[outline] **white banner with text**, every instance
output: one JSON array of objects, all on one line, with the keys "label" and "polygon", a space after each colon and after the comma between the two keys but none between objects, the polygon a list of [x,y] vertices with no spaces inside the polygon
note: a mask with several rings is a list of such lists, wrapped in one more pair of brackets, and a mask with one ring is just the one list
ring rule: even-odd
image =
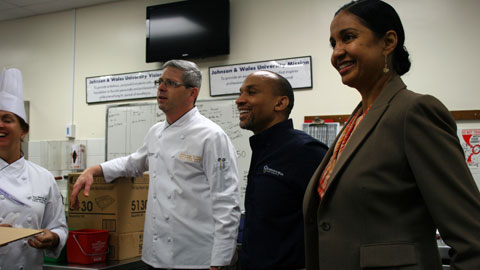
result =
[{"label": "white banner with text", "polygon": [[156,97],[157,89],[153,82],[160,77],[162,72],[161,70],[152,70],[150,71],[145,71],[129,73],[91,77],[86,77],[87,103],[97,103],[115,101],[138,99],[152,98]]},{"label": "white banner with text", "polygon": [[268,70],[280,74],[288,80],[294,89],[308,88],[312,87],[312,64],[311,56],[306,56],[304,57],[290,58],[248,63],[222,66],[212,67],[209,68],[210,87],[210,96],[216,96],[238,94],[241,86],[245,78],[250,74],[259,70]]}]

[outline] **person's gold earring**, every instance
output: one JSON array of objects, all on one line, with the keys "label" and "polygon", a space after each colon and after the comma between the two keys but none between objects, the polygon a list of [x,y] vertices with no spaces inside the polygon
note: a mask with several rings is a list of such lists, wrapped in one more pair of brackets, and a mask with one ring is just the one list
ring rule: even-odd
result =
[{"label": "person's gold earring", "polygon": [[390,70],[388,67],[387,59],[387,55],[385,53],[385,65],[383,69],[383,73],[385,73],[385,74],[389,72]]}]

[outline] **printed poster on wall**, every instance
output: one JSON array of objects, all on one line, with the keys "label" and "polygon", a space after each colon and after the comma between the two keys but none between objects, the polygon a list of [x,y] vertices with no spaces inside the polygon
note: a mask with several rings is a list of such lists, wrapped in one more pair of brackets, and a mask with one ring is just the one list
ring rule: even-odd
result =
[{"label": "printed poster on wall", "polygon": [[311,88],[312,86],[312,64],[311,55],[303,57],[280,59],[258,62],[211,67],[209,68],[210,88],[210,96],[217,96],[237,94],[245,78],[250,74],[259,70],[268,70],[280,74],[288,80],[294,89]]},{"label": "printed poster on wall", "polygon": [[464,150],[467,164],[471,172],[478,187],[480,188],[480,129],[458,129],[457,133],[460,140],[461,145]]},{"label": "printed poster on wall", "polygon": [[162,72],[161,70],[152,70],[150,71],[142,71],[138,72],[108,75],[93,77],[86,77],[86,84],[87,104],[115,101],[151,98],[156,97],[157,89],[153,82],[160,77]]}]

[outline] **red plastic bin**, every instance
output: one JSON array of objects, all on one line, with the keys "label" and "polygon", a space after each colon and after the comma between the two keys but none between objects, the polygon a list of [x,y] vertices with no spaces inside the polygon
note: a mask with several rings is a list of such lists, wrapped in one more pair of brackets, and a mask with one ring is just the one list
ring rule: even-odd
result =
[{"label": "red plastic bin", "polygon": [[108,252],[108,230],[84,229],[80,230],[74,230],[70,231],[67,240],[67,260],[69,263],[88,264],[100,262],[104,262],[106,260],[106,256]]}]

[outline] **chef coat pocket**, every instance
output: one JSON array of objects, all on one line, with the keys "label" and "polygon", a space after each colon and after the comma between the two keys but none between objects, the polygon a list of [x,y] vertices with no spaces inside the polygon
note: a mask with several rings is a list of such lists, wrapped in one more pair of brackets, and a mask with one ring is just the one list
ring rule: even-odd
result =
[{"label": "chef coat pocket", "polygon": [[[385,243],[383,244],[372,244],[360,246],[360,263],[361,269],[383,269],[380,267],[390,267],[387,269],[407,269],[412,270],[417,269],[416,249],[414,244],[408,243]],[[397,268],[391,268],[393,267],[399,267]]]}]

